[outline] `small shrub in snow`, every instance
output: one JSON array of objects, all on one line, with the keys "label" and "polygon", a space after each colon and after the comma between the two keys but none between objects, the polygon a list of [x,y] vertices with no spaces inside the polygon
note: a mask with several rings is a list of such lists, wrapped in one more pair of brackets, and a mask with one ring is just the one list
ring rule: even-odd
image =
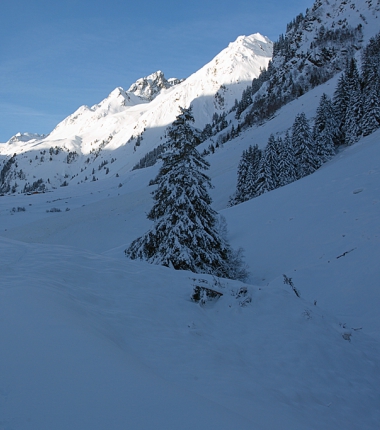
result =
[{"label": "small shrub in snow", "polygon": [[285,274],[283,275],[284,279],[284,284],[289,285],[292,289],[294,293],[295,293],[297,297],[300,297],[300,293],[298,289],[294,286],[294,284],[292,280],[292,278],[288,277]]},{"label": "small shrub in snow", "polygon": [[13,207],[11,211],[13,213],[20,212],[24,212],[26,211],[25,207]]},{"label": "small shrub in snow", "polygon": [[209,288],[201,286],[195,286],[191,298],[191,300],[202,305],[204,305],[207,301],[211,301],[219,299],[223,294],[219,292]]}]

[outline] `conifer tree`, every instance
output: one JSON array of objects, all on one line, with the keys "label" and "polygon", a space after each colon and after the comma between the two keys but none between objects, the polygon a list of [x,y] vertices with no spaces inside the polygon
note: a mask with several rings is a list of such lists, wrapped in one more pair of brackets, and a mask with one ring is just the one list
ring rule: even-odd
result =
[{"label": "conifer tree", "polygon": [[346,88],[348,99],[348,103],[346,111],[344,127],[345,137],[345,142],[347,145],[351,145],[357,142],[362,132],[361,129],[361,122],[363,113],[362,110],[362,98],[360,78],[355,59],[352,57],[346,75],[346,80],[347,84]]},{"label": "conifer tree", "polygon": [[246,199],[247,200],[254,198],[257,193],[256,187],[257,188],[258,171],[259,165],[262,155],[262,151],[259,149],[257,144],[249,147],[247,154],[249,162],[249,168],[247,174],[245,191]]},{"label": "conifer tree", "polygon": [[362,128],[362,132],[364,136],[369,135],[380,127],[380,73],[379,76],[374,79],[367,84],[364,88],[363,95],[363,109]]},{"label": "conifer tree", "polygon": [[266,153],[266,173],[267,177],[268,185],[270,189],[274,189],[278,187],[278,163],[279,161],[278,146],[277,142],[273,134],[271,134],[268,140],[267,145],[265,149]]},{"label": "conifer tree", "polygon": [[250,168],[250,161],[248,155],[248,151],[244,149],[238,166],[237,175],[238,176],[236,190],[234,194],[230,199],[228,205],[231,206],[241,203],[247,200],[246,192],[247,180],[248,172]]},{"label": "conifer tree", "polygon": [[310,174],[317,170],[320,164],[316,153],[316,149],[308,121],[304,113],[302,112],[296,116],[295,120],[292,127],[292,144],[294,149],[297,166],[297,179],[301,178]]},{"label": "conifer tree", "polygon": [[346,75],[344,72],[340,77],[338,81],[337,86],[334,93],[333,102],[334,112],[335,118],[337,122],[337,130],[335,138],[335,145],[343,145],[345,142],[345,133],[346,115],[348,107],[349,101],[349,93],[347,85]]},{"label": "conifer tree", "polygon": [[151,263],[167,266],[179,270],[188,270],[198,273],[207,273],[223,277],[245,278],[246,272],[240,259],[240,254],[233,251],[226,240],[219,234],[218,227],[217,213],[211,208],[211,199],[207,191],[211,186],[210,178],[203,172],[209,168],[208,162],[198,153],[196,146],[199,141],[199,134],[191,125],[194,120],[191,109],[180,108],[180,113],[168,131],[168,150],[163,157],[163,164],[154,183],[158,184],[157,189],[153,192],[154,204],[147,217],[155,223],[150,230],[143,236],[133,241],[125,253],[129,258],[145,260]]},{"label": "conifer tree", "polygon": [[278,140],[277,145],[279,153],[278,172],[278,187],[284,186],[296,180],[296,163],[294,155],[294,151],[288,130],[283,141],[280,137]]},{"label": "conifer tree", "polygon": [[272,169],[271,154],[270,156],[271,149],[268,149],[268,144],[267,147],[263,150],[262,155],[258,167],[256,183],[255,190],[255,197],[270,191],[276,188],[276,185],[273,179]]},{"label": "conifer tree", "polygon": [[313,137],[316,147],[316,152],[321,165],[330,159],[335,155],[334,140],[337,130],[337,124],[335,118],[333,106],[329,97],[324,93],[321,97],[316,113],[313,129]]},{"label": "conifer tree", "polygon": [[231,206],[244,202],[256,196],[257,175],[259,162],[261,157],[261,151],[256,143],[254,146],[250,145],[248,149],[243,151],[238,167],[237,175],[238,175],[236,191],[234,195],[230,199],[228,205]]},{"label": "conifer tree", "polygon": [[380,34],[377,34],[375,37],[371,38],[363,53],[362,63],[363,79],[363,107],[362,130],[363,135],[367,136],[380,127]]}]

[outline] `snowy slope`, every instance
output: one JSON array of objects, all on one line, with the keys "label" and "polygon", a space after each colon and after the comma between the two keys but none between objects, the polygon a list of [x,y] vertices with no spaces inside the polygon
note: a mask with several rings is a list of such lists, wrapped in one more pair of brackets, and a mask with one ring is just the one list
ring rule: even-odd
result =
[{"label": "snowy slope", "polygon": [[[145,216],[152,204],[150,180],[156,176],[159,166],[130,171],[142,155],[160,143],[166,126],[176,116],[178,105],[193,104],[198,127],[209,121],[212,114],[232,107],[235,98],[270,57],[271,44],[260,35],[239,38],[200,71],[173,87],[158,73],[137,82],[128,91],[118,88],[97,106],[80,108],[48,136],[20,135],[1,148],[2,154],[19,153],[12,167],[26,176],[13,178],[20,183],[49,177],[51,193],[0,195],[0,408],[0,427],[6,429],[174,429],[327,429],[378,430],[380,419],[380,295],[378,290],[380,247],[379,207],[380,203],[380,130],[344,149],[312,175],[232,208],[225,208],[235,188],[237,168],[242,152],[251,144],[266,145],[269,135],[283,136],[300,111],[312,120],[322,93],[333,94],[338,76],[279,109],[269,122],[245,130],[235,139],[224,144],[210,156],[213,206],[227,218],[229,240],[235,248],[243,246],[251,274],[247,284],[160,267],[126,259],[123,250],[151,225]],[[363,34],[366,39],[375,29],[377,2],[341,2],[317,2],[308,15],[329,21],[331,16],[340,27],[348,15],[367,21]],[[211,287],[224,295],[202,306],[190,300],[194,286]],[[318,18],[310,23],[310,37],[301,38],[305,50],[314,36]],[[283,274],[291,278],[302,296],[298,298],[283,281]],[[209,140],[200,145],[200,150],[208,148]],[[65,180],[70,186],[58,187]],[[144,139],[136,146],[138,135]]]},{"label": "snowy slope", "polygon": [[[354,332],[339,325],[340,321],[323,310],[278,287],[264,288],[247,286],[247,292],[239,295],[241,284],[231,281],[217,283],[209,276],[200,276],[136,262],[127,262],[60,246],[29,245],[1,239],[1,256],[4,266],[1,289],[1,362],[0,397],[3,424],[8,428],[70,428],[78,426],[82,429],[131,427],[145,429],[235,428],[338,429],[374,429],[378,421],[379,347],[364,331]],[[201,284],[216,288],[224,294],[219,301],[202,307],[190,301],[192,286]]]},{"label": "snowy slope", "polygon": [[[197,126],[201,128],[207,123],[211,122],[214,113],[220,113],[231,108],[243,90],[267,65],[272,53],[272,42],[259,34],[248,36],[241,36],[220,53],[209,63],[181,83],[177,80],[166,80],[161,71],[138,81],[127,91],[117,87],[103,102],[91,107],[83,106],[63,121],[46,137],[28,141],[12,139],[5,145],[0,145],[0,154],[4,160],[17,153],[9,175],[9,184],[19,192],[24,189],[25,184],[31,184],[41,178],[46,189],[53,189],[65,183],[70,185],[94,180],[103,180],[107,174],[114,175],[129,170],[148,152],[164,141],[166,127],[173,122],[179,111],[179,106],[186,107],[192,104]],[[108,163],[107,167],[101,163]]]},{"label": "snowy slope", "polygon": [[[282,108],[274,119],[260,127],[249,129],[210,156],[214,203],[227,219],[231,243],[236,247],[243,246],[251,272],[247,293],[239,293],[242,284],[126,260],[122,252],[130,241],[147,230],[150,222],[144,217],[152,203],[148,181],[155,176],[158,166],[126,173],[100,181],[62,188],[47,194],[2,196],[0,210],[2,271],[1,276],[1,361],[0,404],[4,426],[17,428],[72,427],[74,422],[81,422],[81,428],[121,428],[126,421],[136,428],[202,428],[377,429],[379,420],[380,376],[379,314],[380,296],[378,291],[380,244],[379,217],[379,131],[344,150],[314,174],[233,208],[224,209],[236,179],[236,168],[242,150],[252,143],[265,144],[270,133],[283,134],[300,110],[313,117],[322,91],[333,92],[335,82],[329,82]],[[202,307],[189,300],[193,286],[199,284],[214,287],[224,294],[220,300]],[[283,281],[283,273],[292,278],[301,295],[300,300]],[[62,212],[50,212],[54,207]]]}]

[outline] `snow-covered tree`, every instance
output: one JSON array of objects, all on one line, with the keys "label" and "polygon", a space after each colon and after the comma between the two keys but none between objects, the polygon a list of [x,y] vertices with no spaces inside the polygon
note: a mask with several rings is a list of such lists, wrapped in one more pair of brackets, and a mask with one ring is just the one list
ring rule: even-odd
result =
[{"label": "snow-covered tree", "polygon": [[257,178],[255,188],[255,197],[265,193],[270,191],[276,188],[276,184],[273,179],[272,169],[271,150],[268,146],[263,150],[258,167],[257,172]]},{"label": "snow-covered tree", "polygon": [[250,168],[250,161],[247,152],[249,151],[244,150],[240,159],[237,172],[237,184],[235,194],[230,198],[228,206],[232,206],[241,203],[247,200],[246,189],[248,172]]},{"label": "snow-covered tree", "polygon": [[261,156],[261,151],[256,143],[254,146],[250,145],[248,149],[244,150],[238,166],[238,170],[237,175],[238,175],[236,191],[234,195],[229,202],[229,207],[243,202],[255,197],[256,193],[257,176],[258,168]]},{"label": "snow-covered tree", "polygon": [[332,103],[329,97],[324,93],[321,97],[319,105],[316,111],[316,115],[313,128],[313,137],[316,147],[316,152],[321,164],[324,163],[330,159],[335,155],[334,140],[334,136],[336,135],[337,127]]},{"label": "snow-covered tree", "polygon": [[262,151],[259,149],[257,144],[253,145],[250,145],[248,149],[247,154],[249,162],[249,169],[247,173],[246,182],[246,186],[245,190],[246,194],[246,200],[254,198],[257,194],[257,187],[258,171],[259,165],[262,155]]},{"label": "snow-covered tree", "polygon": [[345,133],[346,115],[348,107],[349,101],[349,94],[347,81],[345,72],[340,77],[337,84],[334,94],[333,99],[334,115],[337,122],[337,133],[335,137],[335,145],[341,145],[345,143]]},{"label": "snow-covered tree", "polygon": [[208,163],[199,153],[196,148],[199,141],[199,134],[191,124],[194,120],[191,109],[180,108],[180,113],[168,130],[168,150],[163,156],[163,164],[155,180],[158,185],[157,189],[153,192],[154,204],[147,217],[155,223],[146,234],[134,241],[124,253],[132,259],[142,259],[154,264],[164,265],[179,270],[190,270],[197,273],[206,273],[224,277],[243,278],[246,274],[241,259],[237,258],[239,252],[234,252],[226,240],[219,232],[217,214],[211,207],[211,199],[207,190],[211,187],[210,178],[204,173],[209,167]]},{"label": "snow-covered tree", "polygon": [[363,136],[366,136],[370,134],[380,127],[380,34],[377,34],[375,37],[371,38],[363,53],[362,65],[363,79],[363,106],[362,129]]},{"label": "snow-covered tree", "polygon": [[268,140],[267,145],[265,149],[266,153],[266,171],[267,173],[269,186],[273,189],[277,188],[279,183],[278,174],[279,153],[278,142],[275,138],[273,134],[271,134]]},{"label": "snow-covered tree", "polygon": [[363,95],[363,107],[362,128],[362,132],[364,136],[369,135],[380,127],[380,72],[378,77],[369,82],[364,88]]},{"label": "snow-covered tree", "polygon": [[296,161],[294,155],[294,151],[289,133],[288,131],[287,131],[284,139],[279,138],[277,142],[278,154],[278,187],[284,186],[296,180]]},{"label": "snow-covered tree", "polygon": [[301,178],[310,174],[317,170],[320,165],[320,162],[316,153],[315,144],[313,140],[312,135],[308,121],[304,113],[302,112],[296,116],[295,120],[292,127],[292,147],[293,145],[297,166],[297,178]]},{"label": "snow-covered tree", "polygon": [[351,145],[357,142],[362,132],[361,127],[361,123],[363,112],[363,108],[360,78],[355,59],[352,57],[346,75],[347,86],[346,89],[348,93],[348,105],[346,111],[344,127],[345,135],[345,142],[347,145]]}]

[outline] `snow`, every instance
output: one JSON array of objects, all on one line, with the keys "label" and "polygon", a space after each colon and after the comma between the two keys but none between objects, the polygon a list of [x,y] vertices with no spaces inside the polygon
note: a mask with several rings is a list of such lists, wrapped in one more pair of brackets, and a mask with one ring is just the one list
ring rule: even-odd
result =
[{"label": "snow", "polygon": [[[253,70],[251,43],[258,50],[271,47],[264,36],[239,37],[204,69],[146,103],[136,97],[134,105],[122,106],[128,92],[118,88],[96,107],[82,107],[46,137],[20,136],[11,146],[26,156],[18,161],[30,165],[31,176],[44,167],[47,177],[63,176],[73,167],[57,160],[44,164],[33,158],[42,149],[59,144],[87,155],[100,129],[105,137],[115,133],[106,148],[110,157],[117,156],[115,173],[98,181],[79,183],[33,195],[14,194],[0,197],[0,428],[5,430],[78,429],[211,429],[377,429],[380,421],[380,302],[379,285],[380,228],[379,224],[380,186],[380,130],[344,149],[312,175],[232,208],[225,207],[236,186],[236,170],[243,150],[256,143],[263,149],[270,134],[282,137],[300,112],[313,119],[322,93],[333,94],[338,76],[280,109],[267,124],[249,129],[210,156],[213,206],[227,219],[229,241],[234,248],[243,247],[251,275],[246,284],[129,260],[124,257],[125,248],[152,225],[145,217],[153,203],[149,181],[157,175],[159,165],[130,172],[130,168],[143,152],[133,155],[128,145],[120,146],[126,132],[144,118],[148,122],[142,152],[154,146],[167,121],[177,114],[177,103],[188,103],[203,82],[208,92],[216,69],[216,90],[224,82],[230,96],[234,90],[234,70],[226,81],[238,47],[241,76],[244,62]],[[190,299],[196,285],[218,291],[222,296],[201,306]],[[302,297],[298,298],[283,279],[289,276]],[[206,118],[213,102],[197,107]]]},{"label": "snow", "polygon": [[[112,176],[130,169],[147,153],[165,140],[166,127],[172,123],[179,112],[179,106],[188,107],[192,104],[197,128],[203,128],[206,123],[211,123],[214,112],[220,113],[231,108],[244,90],[268,63],[272,54],[272,41],[258,34],[238,38],[201,69],[182,82],[174,79],[166,80],[160,71],[139,80],[126,91],[119,87],[112,91],[109,96],[98,104],[91,107],[82,106],[56,126],[49,135],[34,139],[31,143],[16,140],[10,145],[0,145],[0,161],[16,153],[18,170],[22,169],[25,175],[24,179],[16,178],[20,190],[27,181],[31,184],[37,179],[42,178],[49,189],[60,186],[65,180],[75,184],[91,180],[93,167],[97,170],[100,162],[104,160],[110,161],[111,157],[116,160],[109,170]],[[63,148],[63,152],[58,156],[53,156],[51,161],[47,155],[43,162],[38,161],[43,151],[57,147]],[[76,151],[78,155],[77,160],[68,166],[62,166],[64,159],[69,151]],[[135,145],[138,135],[144,136],[140,146]],[[105,172],[97,173],[97,177],[103,178]],[[99,150],[99,158],[93,155]],[[148,94],[156,95],[153,99]],[[84,162],[90,157],[89,163]]]},{"label": "snow", "polygon": [[[183,272],[125,259],[123,251],[131,241],[151,226],[145,215],[152,205],[150,179],[156,176],[158,166],[126,173],[117,178],[57,189],[51,194],[1,196],[1,301],[0,406],[2,427],[21,429],[60,428],[179,428],[340,429],[376,429],[380,418],[378,405],[380,380],[379,351],[380,320],[378,311],[380,303],[378,290],[380,245],[379,214],[379,131],[341,152],[314,174],[245,203],[222,211],[227,220],[230,241],[234,247],[243,246],[251,274],[246,296],[237,297],[242,283]],[[308,117],[313,116],[325,85],[286,106],[265,126],[251,129],[209,158],[215,204],[223,206],[235,184],[238,154],[253,141],[272,132],[282,134],[289,126],[288,119],[308,105]],[[190,300],[194,285],[204,285],[222,292],[221,298],[202,307]],[[283,281],[283,273],[291,278],[302,295],[299,299]],[[26,212],[11,212],[12,207],[26,207]],[[46,213],[53,207],[61,208],[61,213]],[[307,102],[314,99],[314,113]]]}]

